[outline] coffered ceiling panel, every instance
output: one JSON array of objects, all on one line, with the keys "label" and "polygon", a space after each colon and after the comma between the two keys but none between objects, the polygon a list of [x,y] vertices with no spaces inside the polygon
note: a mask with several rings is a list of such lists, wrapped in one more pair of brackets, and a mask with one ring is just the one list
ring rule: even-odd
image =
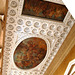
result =
[{"label": "coffered ceiling panel", "polygon": [[[8,7],[7,14],[6,29],[5,38],[3,62],[2,75],[44,75],[44,74],[48,67],[51,63],[53,59],[57,53],[60,47],[64,41],[72,27],[74,23],[74,19],[72,17],[70,13],[67,9],[61,2],[62,1],[54,0],[54,3],[52,3],[52,0],[50,1],[37,0],[37,2],[34,1],[36,0],[8,0]],[[61,4],[63,5],[60,5]]]}]

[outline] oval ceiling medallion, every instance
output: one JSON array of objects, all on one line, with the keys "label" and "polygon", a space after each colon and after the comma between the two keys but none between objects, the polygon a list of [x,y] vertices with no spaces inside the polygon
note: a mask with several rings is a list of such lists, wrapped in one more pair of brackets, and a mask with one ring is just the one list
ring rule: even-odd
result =
[{"label": "oval ceiling medallion", "polygon": [[46,42],[42,39],[41,38],[31,37],[32,38],[28,38],[22,41],[17,47],[14,53],[14,62],[17,67],[21,69],[30,69],[35,67],[40,64],[43,60],[46,54],[47,50],[47,46]]}]

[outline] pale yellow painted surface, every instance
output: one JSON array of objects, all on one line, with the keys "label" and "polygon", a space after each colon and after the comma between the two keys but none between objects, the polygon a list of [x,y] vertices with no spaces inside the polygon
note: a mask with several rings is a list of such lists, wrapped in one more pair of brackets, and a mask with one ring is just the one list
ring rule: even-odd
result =
[{"label": "pale yellow painted surface", "polygon": [[0,42],[0,47],[2,47],[3,43],[3,31],[1,31]]},{"label": "pale yellow painted surface", "polygon": [[4,14],[6,10],[5,8],[6,6],[6,0],[0,0],[0,14]]},{"label": "pale yellow painted surface", "polygon": [[[6,9],[6,0],[0,0],[0,16],[1,14],[5,15]],[[4,30],[2,30],[0,36],[0,47],[2,47],[3,41],[3,31]],[[3,28],[4,24],[3,26],[4,20],[2,24],[2,29],[4,29]],[[1,27],[0,26],[0,28],[1,28]]]},{"label": "pale yellow painted surface", "polygon": [[75,45],[69,53],[61,64],[55,72],[54,75],[64,75],[64,73],[70,61],[73,61],[71,60],[75,59]]},{"label": "pale yellow painted surface", "polygon": [[[1,15],[5,15],[6,9],[6,0],[0,0],[0,13]],[[3,31],[2,29],[0,36],[1,34],[0,41],[0,47],[2,47],[3,41]],[[1,67],[1,61],[2,55],[1,57],[2,54],[0,52],[0,69]],[[2,25],[5,23],[3,21]],[[0,74],[1,75],[1,71]],[[4,26],[2,26],[2,27],[3,27]]]}]

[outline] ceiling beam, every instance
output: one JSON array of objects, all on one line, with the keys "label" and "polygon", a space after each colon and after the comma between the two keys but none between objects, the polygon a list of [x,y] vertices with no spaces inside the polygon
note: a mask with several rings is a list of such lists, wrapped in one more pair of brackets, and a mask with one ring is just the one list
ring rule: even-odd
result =
[{"label": "ceiling beam", "polygon": [[74,25],[71,30],[64,42],[60,48],[58,52],[50,65],[46,71],[44,75],[53,75],[53,74],[62,62],[70,51],[75,44],[75,25]]}]

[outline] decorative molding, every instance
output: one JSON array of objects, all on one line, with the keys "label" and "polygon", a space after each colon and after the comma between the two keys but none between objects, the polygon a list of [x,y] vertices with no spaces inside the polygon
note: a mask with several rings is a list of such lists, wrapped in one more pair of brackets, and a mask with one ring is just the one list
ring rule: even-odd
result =
[{"label": "decorative molding", "polygon": [[[53,75],[54,73],[62,62],[64,60],[67,55],[71,50],[75,44],[75,32],[74,34],[75,30],[75,24],[74,24],[71,30],[70,31],[70,32],[66,38],[62,45],[58,51],[55,57],[52,61],[52,62],[49,66],[44,75]],[[60,58],[59,59],[59,57],[60,57]],[[58,62],[57,63],[57,61],[58,61]]]},{"label": "decorative molding", "polygon": [[[70,61],[66,70],[64,74],[65,75],[69,75],[67,74],[72,75],[72,73],[75,73],[75,59],[71,61]],[[71,70],[72,68],[73,70],[74,71]],[[74,66],[74,70],[73,68]],[[71,72],[70,73],[70,71],[71,71]]]},{"label": "decorative molding", "polygon": [[[25,16],[21,15],[22,11],[21,13],[23,6],[23,4],[24,0],[8,0],[8,6],[7,19],[6,26],[5,41],[4,51],[3,58],[3,63],[2,74],[5,75],[11,75],[9,74],[15,75],[13,74],[20,75],[18,74],[22,75],[20,74],[25,75],[43,75],[52,61],[59,49],[69,32],[72,27],[74,23],[73,18],[72,20],[71,16],[69,16],[69,19],[67,15],[64,22],[60,22],[49,20],[42,19],[38,18],[28,17],[30,16]],[[21,70],[17,68],[14,64],[13,59],[13,53],[15,49],[21,41],[23,41],[25,38],[30,37],[34,37],[32,36],[36,37],[40,37],[44,39],[47,43],[47,52],[46,56],[42,62],[43,63],[41,63],[36,67],[27,71],[28,70]],[[40,67],[40,70],[38,70],[38,67]],[[70,15],[70,13],[68,14]],[[65,22],[66,20],[66,24]]]},{"label": "decorative molding", "polygon": [[45,0],[43,1],[48,1],[60,4],[64,5],[63,1],[61,0]]}]

